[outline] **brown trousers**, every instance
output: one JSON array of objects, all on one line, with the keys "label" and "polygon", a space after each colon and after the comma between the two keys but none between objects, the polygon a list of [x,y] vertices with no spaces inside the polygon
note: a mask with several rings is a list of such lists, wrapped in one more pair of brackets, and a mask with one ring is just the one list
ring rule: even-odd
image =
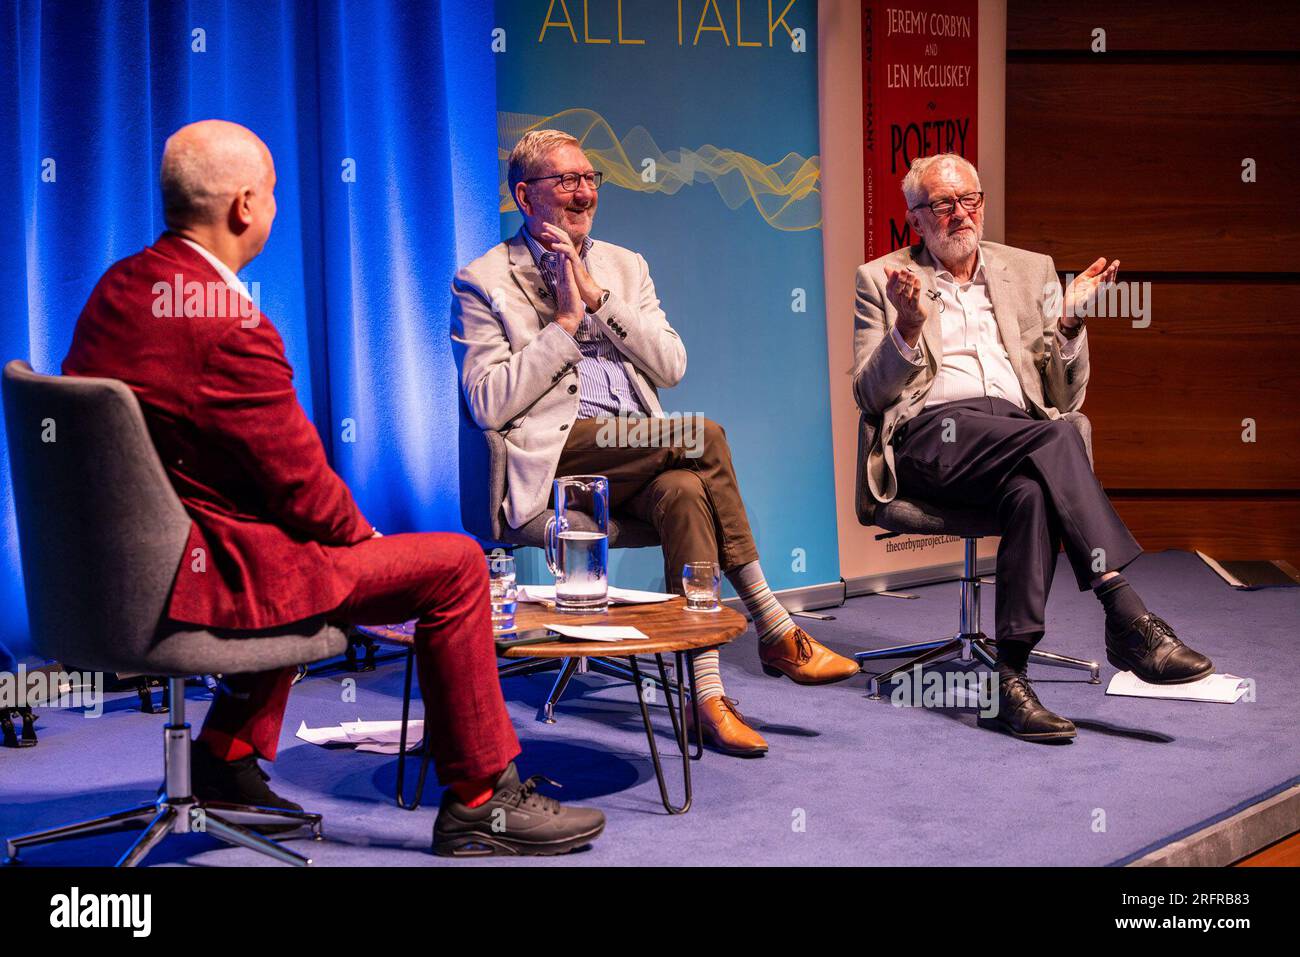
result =
[{"label": "brown trousers", "polygon": [[[698,418],[693,432],[690,417],[677,422],[687,428],[665,429],[647,445],[644,429],[639,436],[635,419],[588,418],[574,421],[555,475],[601,474],[610,480],[610,511],[630,515],[652,525],[661,537],[667,590],[682,594],[682,568],[688,561],[717,561],[724,572],[759,559],[740,494],[724,430],[710,419]],[[688,456],[688,451],[701,453],[696,457]]]}]

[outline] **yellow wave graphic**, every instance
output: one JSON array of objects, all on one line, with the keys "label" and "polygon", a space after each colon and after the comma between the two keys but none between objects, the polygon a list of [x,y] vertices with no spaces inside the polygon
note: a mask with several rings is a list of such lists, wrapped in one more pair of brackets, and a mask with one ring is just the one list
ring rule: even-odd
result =
[{"label": "yellow wave graphic", "polygon": [[[518,113],[498,112],[498,129],[500,176],[500,212],[507,213],[517,208],[507,186],[508,153],[523,134],[534,129],[560,129],[576,137],[595,168],[604,170],[606,183],[637,192],[672,194],[695,184],[711,183],[726,206],[733,211],[751,201],[767,223],[778,230],[795,231],[820,228],[822,220],[820,201],[820,163],[818,155],[806,158],[792,151],[775,164],[766,164],[741,152],[706,144],[697,149],[661,150],[647,130],[640,126],[633,127],[623,138],[618,137],[607,121],[593,110],[574,108],[547,117]],[[649,177],[647,160],[653,160],[653,177]]]}]

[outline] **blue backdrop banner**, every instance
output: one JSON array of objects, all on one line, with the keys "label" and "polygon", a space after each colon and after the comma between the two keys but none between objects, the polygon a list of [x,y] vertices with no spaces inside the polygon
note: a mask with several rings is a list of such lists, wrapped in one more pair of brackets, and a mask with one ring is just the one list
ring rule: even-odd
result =
[{"label": "blue backdrop banner", "polygon": [[[662,394],[665,410],[704,414],[725,426],[767,579],[778,590],[839,581],[825,330],[819,169],[815,0],[681,0],[677,4],[653,0],[498,0],[494,46],[497,68],[501,237],[513,234],[522,222],[506,187],[506,157],[517,139],[530,128],[559,128],[578,136],[595,167],[606,174],[592,236],[630,248],[645,256],[667,317],[686,343],[689,368],[681,385]],[[657,549],[611,556],[611,573],[619,585],[657,587],[664,578]]]},{"label": "blue backdrop banner", "polygon": [[[157,181],[163,140],[186,122],[213,116],[243,123],[263,138],[276,160],[278,215],[269,243],[242,278],[260,283],[262,307],[284,338],[302,401],[321,432],[336,468],[352,488],[366,516],[383,531],[459,529],[457,482],[457,381],[448,340],[449,282],[456,266],[495,241],[498,230],[492,3],[385,0],[188,0],[6,0],[0,13],[0,164],[8,188],[0,192],[0,229],[6,252],[0,261],[0,360],[26,357],[39,372],[57,373],[79,311],[97,278],[108,265],[154,241],[163,228]],[[29,650],[6,446],[0,442],[0,641],[19,654]]]}]

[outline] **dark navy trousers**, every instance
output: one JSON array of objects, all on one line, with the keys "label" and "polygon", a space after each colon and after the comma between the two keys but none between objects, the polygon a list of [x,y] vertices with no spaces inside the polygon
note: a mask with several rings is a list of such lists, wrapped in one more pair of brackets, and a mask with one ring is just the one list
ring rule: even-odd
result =
[{"label": "dark navy trousers", "polygon": [[1044,632],[1045,609],[1059,551],[1063,545],[1081,591],[1105,572],[1121,570],[1141,553],[1141,548],[1114,510],[1091,468],[1081,434],[1069,421],[1037,419],[1007,400],[987,397],[946,403],[925,409],[894,437],[899,495],[944,506],[987,508],[996,512],[1002,535],[997,556],[996,639],[1035,640]]}]

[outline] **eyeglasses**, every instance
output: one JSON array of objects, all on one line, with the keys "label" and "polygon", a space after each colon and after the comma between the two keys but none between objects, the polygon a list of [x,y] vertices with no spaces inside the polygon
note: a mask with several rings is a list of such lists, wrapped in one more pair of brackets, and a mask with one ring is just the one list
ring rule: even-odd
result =
[{"label": "eyeglasses", "polygon": [[927,206],[936,217],[943,217],[953,214],[958,202],[968,212],[978,211],[984,203],[984,191],[978,191],[965,194],[955,199],[938,200],[930,203],[921,204],[910,208],[913,212]]},{"label": "eyeglasses", "polygon": [[596,171],[585,173],[568,172],[529,179],[522,181],[529,184],[541,181],[554,179],[559,181],[559,188],[565,192],[576,192],[580,180],[591,188],[597,190],[601,187],[603,180],[603,172]]}]

